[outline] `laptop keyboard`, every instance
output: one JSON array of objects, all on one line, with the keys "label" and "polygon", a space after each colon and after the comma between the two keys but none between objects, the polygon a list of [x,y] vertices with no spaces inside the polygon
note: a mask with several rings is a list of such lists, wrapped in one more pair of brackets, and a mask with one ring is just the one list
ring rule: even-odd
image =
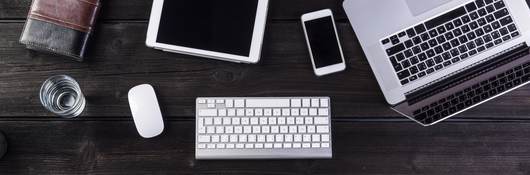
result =
[{"label": "laptop keyboard", "polygon": [[488,50],[494,47],[519,36],[520,34],[503,0],[476,0],[421,24],[402,31],[381,41],[384,47],[396,73],[402,85],[416,81],[428,75],[439,71],[456,63]]},{"label": "laptop keyboard", "polygon": [[429,105],[423,107],[413,112],[414,119],[421,123],[428,125],[438,121],[456,112],[472,106],[497,95],[529,81],[530,81],[530,62],[516,66],[514,68],[485,80],[471,86],[461,91],[459,91]]}]

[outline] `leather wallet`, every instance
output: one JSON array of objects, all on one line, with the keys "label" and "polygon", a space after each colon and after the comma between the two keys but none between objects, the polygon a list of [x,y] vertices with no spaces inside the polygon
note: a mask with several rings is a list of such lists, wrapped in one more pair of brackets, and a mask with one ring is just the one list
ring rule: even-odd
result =
[{"label": "leather wallet", "polygon": [[20,41],[23,44],[29,49],[49,52],[74,58],[78,61],[83,61],[86,51],[87,44],[93,31],[97,15],[100,8],[100,0],[33,0],[24,29],[21,36]]}]

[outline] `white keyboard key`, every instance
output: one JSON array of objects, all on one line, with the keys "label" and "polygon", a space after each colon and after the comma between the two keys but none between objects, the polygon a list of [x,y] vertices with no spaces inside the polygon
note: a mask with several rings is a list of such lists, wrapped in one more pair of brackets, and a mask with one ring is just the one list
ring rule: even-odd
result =
[{"label": "white keyboard key", "polygon": [[248,109],[244,110],[246,111],[246,116],[254,116],[254,110],[252,109]]},{"label": "white keyboard key", "polygon": [[276,125],[277,121],[277,118],[275,117],[269,117],[268,120],[269,125]]},{"label": "white keyboard key", "polygon": [[207,143],[211,141],[211,137],[208,135],[200,135],[198,138],[198,142]]},{"label": "white keyboard key", "polygon": [[275,136],[275,141],[278,142],[283,142],[284,138],[283,135],[280,134]]},{"label": "white keyboard key", "polygon": [[293,146],[293,148],[301,148],[301,143],[294,143]]},{"label": "white keyboard key", "polygon": [[247,99],[246,102],[246,107],[255,108],[268,108],[266,107],[272,108],[277,107],[281,108],[285,108],[290,107],[290,100],[288,99]]},{"label": "white keyboard key", "polygon": [[230,135],[229,139],[230,137],[230,142],[231,142],[233,143],[238,142],[238,136],[236,135]]},{"label": "white keyboard key", "polygon": [[222,123],[222,118],[218,117],[215,117],[214,120],[214,125],[221,125]]},{"label": "white keyboard key", "polygon": [[218,134],[223,134],[225,132],[224,129],[226,127],[222,126],[216,126],[216,131],[214,131]]},{"label": "white keyboard key", "polygon": [[297,126],[293,125],[289,126],[289,133],[297,133]]},{"label": "white keyboard key", "polygon": [[263,109],[255,109],[255,116],[263,116]]},{"label": "white keyboard key", "polygon": [[300,134],[295,134],[294,137],[294,142],[302,142],[302,135]]},{"label": "white keyboard key", "polygon": [[271,133],[275,133],[273,134],[279,133],[279,126],[271,126]]},{"label": "white keyboard key", "polygon": [[284,143],[283,146],[285,148],[292,148],[292,144],[290,143]]},{"label": "white keyboard key", "polygon": [[323,107],[329,107],[329,103],[328,99],[320,99],[320,106]]},{"label": "white keyboard key", "polygon": [[250,126],[244,126],[243,129],[243,133],[249,134],[247,133],[252,133],[252,127]]},{"label": "white keyboard key", "polygon": [[266,117],[260,117],[259,120],[260,120],[259,123],[261,125],[267,125],[268,123],[268,118]]},{"label": "white keyboard key", "polygon": [[261,129],[262,133],[270,133],[270,126],[266,125],[268,126],[261,126],[262,128]]},{"label": "white keyboard key", "polygon": [[329,142],[330,140],[329,135],[328,134],[325,134],[321,135],[321,138],[322,142]]},{"label": "white keyboard key", "polygon": [[292,134],[289,134],[285,135],[285,142],[293,142],[293,135]]},{"label": "white keyboard key", "polygon": [[228,126],[226,127],[225,128],[225,133],[230,134],[234,133],[234,127],[232,126]]},{"label": "white keyboard key", "polygon": [[198,144],[198,148],[202,149],[206,148],[206,144]]},{"label": "white keyboard key", "polygon": [[215,103],[213,103],[209,104],[211,103],[207,104],[207,107],[210,108],[215,108]]},{"label": "white keyboard key", "polygon": [[236,111],[236,115],[239,116],[244,116],[245,114],[245,110],[243,109],[237,109]]},{"label": "white keyboard key", "polygon": [[226,144],[226,148],[228,149],[232,149],[236,147],[235,146],[234,144]]},{"label": "white keyboard key", "polygon": [[255,143],[255,148],[261,149],[261,147],[262,149],[264,145],[260,143],[256,144]]},{"label": "white keyboard key", "polygon": [[212,125],[213,123],[213,118],[207,117],[208,118],[204,118],[204,124],[207,125]]},{"label": "white keyboard key", "polygon": [[267,116],[272,116],[272,109],[268,108],[264,110],[264,115]]},{"label": "white keyboard key", "polygon": [[220,141],[220,136],[218,135],[214,135],[212,136],[211,137],[211,142],[215,143]]},{"label": "white keyboard key", "polygon": [[252,126],[252,133],[257,134],[261,133],[261,126]]},{"label": "white keyboard key", "polygon": [[274,142],[274,135],[266,135],[266,142]]},{"label": "white keyboard key", "polygon": [[307,129],[306,131],[306,126],[298,126],[298,132],[301,133],[306,133]]},{"label": "white keyboard key", "polygon": [[316,108],[310,108],[309,111],[309,115],[312,116],[317,116],[318,115],[317,110]]},{"label": "white keyboard key", "polygon": [[273,116],[281,116],[282,112],[281,114],[281,109],[277,108],[273,109]]},{"label": "white keyboard key", "polygon": [[294,116],[299,116],[299,109],[291,109],[291,115]]},{"label": "white keyboard key", "polygon": [[215,127],[213,126],[208,126],[207,129],[206,128],[208,134],[211,134],[215,133]]},{"label": "white keyboard key", "polygon": [[250,118],[250,124],[253,125],[258,125],[259,123],[259,118],[255,117],[251,117],[253,118]]},{"label": "white keyboard key", "polygon": [[241,126],[238,126],[234,127],[234,133],[235,133],[239,134],[243,132],[243,127]]},{"label": "white keyboard key", "polygon": [[296,117],[295,120],[297,125],[303,125],[304,123],[304,118],[302,117]]},{"label": "white keyboard key", "polygon": [[235,125],[239,125],[240,123],[240,118],[234,117],[236,118],[232,118],[232,124]]},{"label": "white keyboard key", "polygon": [[329,143],[322,143],[321,146],[323,148],[329,148],[330,147]]},{"label": "white keyboard key", "polygon": [[207,144],[207,148],[210,149],[214,149],[215,148],[215,144]]},{"label": "white keyboard key", "polygon": [[320,148],[320,143],[312,143],[311,147],[314,148]]},{"label": "white keyboard key", "polygon": [[274,148],[282,148],[282,144],[280,143],[274,143]]},{"label": "white keyboard key", "polygon": [[244,125],[248,125],[249,123],[249,118],[245,117],[243,118],[241,118],[241,124]]},{"label": "white keyboard key", "polygon": [[240,108],[245,107],[245,103],[244,105],[245,101],[243,100],[236,100],[234,101],[234,105],[236,108]]},{"label": "white keyboard key", "polygon": [[210,117],[217,116],[217,110],[215,109],[201,109],[203,110],[199,110],[199,116],[206,117]]},{"label": "white keyboard key", "polygon": [[196,101],[200,104],[205,104],[206,102],[206,100],[204,99],[199,99]]},{"label": "white keyboard key", "polygon": [[290,116],[290,109],[286,108],[282,109],[282,116]]},{"label": "white keyboard key", "polygon": [[307,133],[315,133],[316,131],[316,129],[314,125],[309,125],[311,126],[307,126]]},{"label": "white keyboard key", "polygon": [[221,116],[226,116],[227,114],[227,110],[225,109],[221,109],[218,111],[218,115]]},{"label": "white keyboard key", "polygon": [[206,133],[206,127],[202,126],[203,127],[198,127],[198,133],[202,134]]},{"label": "white keyboard key", "polygon": [[303,143],[302,146],[302,148],[310,148],[311,146],[311,144],[309,143]]},{"label": "white keyboard key", "polygon": [[294,125],[295,123],[295,118],[293,117],[287,117],[287,124],[290,125]]},{"label": "white keyboard key", "polygon": [[289,129],[288,126],[280,126],[280,133],[289,133]]},{"label": "white keyboard key", "polygon": [[308,116],[309,113],[307,108],[302,108],[300,111],[300,115],[303,116]]},{"label": "white keyboard key", "polygon": [[225,148],[225,144],[218,144],[215,146],[219,149],[224,149]]},{"label": "white keyboard key", "polygon": [[277,124],[282,125],[284,125],[286,122],[286,118],[284,117],[278,117],[277,120]]},{"label": "white keyboard key", "polygon": [[236,144],[236,148],[240,149],[243,148],[244,148],[244,144]]},{"label": "white keyboard key", "polygon": [[265,143],[265,148],[272,148],[274,146],[270,143]]},{"label": "white keyboard key", "polygon": [[328,110],[327,108],[319,108],[318,111],[318,115],[321,116],[328,116],[329,111]]},{"label": "white keyboard key", "polygon": [[301,107],[301,99],[291,99],[291,107],[297,107],[295,108]]},{"label": "white keyboard key", "polygon": [[225,107],[230,108],[234,107],[233,106],[233,100],[229,99],[230,100],[226,100],[225,103]]},{"label": "white keyboard key", "polygon": [[238,138],[239,138],[239,142],[247,142],[247,135],[239,135]]},{"label": "white keyboard key", "polygon": [[327,126],[317,126],[317,133],[329,133],[329,127]]},{"label": "white keyboard key", "polygon": [[311,99],[311,107],[319,107],[320,105],[320,100],[318,99]]},{"label": "white keyboard key", "polygon": [[265,139],[265,135],[258,135],[257,138],[257,142],[265,142],[266,140]]},{"label": "white keyboard key", "polygon": [[320,135],[316,134],[313,134],[312,137],[312,141],[315,142],[320,142]]},{"label": "white keyboard key", "polygon": [[303,137],[303,142],[311,142],[311,135],[307,134],[304,134]]},{"label": "white keyboard key", "polygon": [[236,114],[236,110],[234,109],[228,109],[227,112],[228,110],[227,116],[235,116]]},{"label": "white keyboard key", "polygon": [[217,98],[216,103],[220,104],[225,103],[224,100],[225,99],[218,99]]},{"label": "white keyboard key", "polygon": [[248,135],[248,140],[247,141],[252,143],[256,142],[256,138],[257,140],[256,135]]},{"label": "white keyboard key", "polygon": [[314,117],[314,124],[321,125],[325,125],[329,124],[329,120],[328,117]]},{"label": "white keyboard key", "polygon": [[213,99],[208,99],[207,102],[208,104],[215,103],[215,100]]},{"label": "white keyboard key", "polygon": [[251,149],[254,148],[254,144],[245,144],[245,148],[247,149]]},{"label": "white keyboard key", "polygon": [[221,135],[220,140],[220,142],[227,143],[225,142],[229,142],[229,136],[227,135]]},{"label": "white keyboard key", "polygon": [[310,107],[310,99],[303,99],[302,102],[302,107]]},{"label": "white keyboard key", "polygon": [[305,124],[308,125],[313,124],[313,117],[305,117]]},{"label": "white keyboard key", "polygon": [[223,120],[223,125],[231,125],[231,118],[227,117],[224,117]]}]

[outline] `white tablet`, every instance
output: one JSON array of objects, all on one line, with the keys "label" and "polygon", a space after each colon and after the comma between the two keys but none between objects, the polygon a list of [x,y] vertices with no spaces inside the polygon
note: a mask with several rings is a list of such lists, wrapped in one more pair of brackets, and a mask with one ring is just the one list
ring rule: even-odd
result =
[{"label": "white tablet", "polygon": [[149,23],[146,44],[147,46],[166,51],[236,62],[249,63],[257,63],[260,59],[267,14],[268,4],[268,0],[229,0],[225,1],[217,0],[154,0]]}]

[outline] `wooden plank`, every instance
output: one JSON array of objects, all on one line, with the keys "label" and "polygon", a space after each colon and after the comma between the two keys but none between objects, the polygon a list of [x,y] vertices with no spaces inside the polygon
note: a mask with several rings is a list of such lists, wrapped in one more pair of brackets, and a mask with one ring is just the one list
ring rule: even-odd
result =
[{"label": "wooden plank", "polygon": [[[342,7],[342,0],[270,0],[269,17],[272,20],[299,20],[301,15],[305,13],[326,8],[332,9],[336,14],[337,19],[346,19]],[[107,20],[148,20],[151,8],[152,1],[144,0],[102,0],[102,6],[100,20],[106,21]],[[3,0],[0,4],[0,19],[10,19],[14,20],[19,19],[25,19],[29,10],[31,0]]]},{"label": "wooden plank", "polygon": [[15,121],[0,123],[0,128],[6,132],[9,142],[9,152],[0,162],[1,174],[204,174],[208,173],[223,174],[392,174],[442,174],[451,173],[474,174],[527,174],[530,170],[529,159],[530,150],[529,123],[443,123],[427,129],[412,123],[359,123],[339,122],[334,123],[333,144],[334,158],[330,160],[263,160],[201,161],[194,159],[194,126],[192,121],[184,121],[166,122],[166,130],[162,135],[153,139],[141,139],[136,132],[132,121],[96,121],[78,122],[46,121],[42,122]]},{"label": "wooden plank", "polygon": [[[127,99],[127,90],[135,85],[143,83],[151,83],[156,87],[165,116],[173,117],[194,117],[194,101],[196,97],[205,96],[331,96],[334,117],[343,118],[352,117],[356,118],[389,117],[404,118],[391,111],[386,103],[360,48],[348,24],[340,23],[339,27],[348,63],[347,71],[334,75],[318,78],[313,75],[301,28],[297,23],[279,22],[268,25],[261,63],[256,65],[237,64],[163,52],[148,48],[144,44],[146,27],[145,23],[109,23],[101,25],[95,36],[89,55],[90,59],[84,63],[79,63],[55,56],[28,51],[17,42],[23,23],[1,23],[0,28],[5,30],[0,35],[0,117],[27,116],[51,116],[40,105],[38,91],[41,84],[47,77],[57,74],[70,74],[78,80],[89,101],[88,107],[84,116],[91,117],[130,116]],[[530,100],[530,89],[526,87],[464,114],[462,118],[528,118]]]}]

